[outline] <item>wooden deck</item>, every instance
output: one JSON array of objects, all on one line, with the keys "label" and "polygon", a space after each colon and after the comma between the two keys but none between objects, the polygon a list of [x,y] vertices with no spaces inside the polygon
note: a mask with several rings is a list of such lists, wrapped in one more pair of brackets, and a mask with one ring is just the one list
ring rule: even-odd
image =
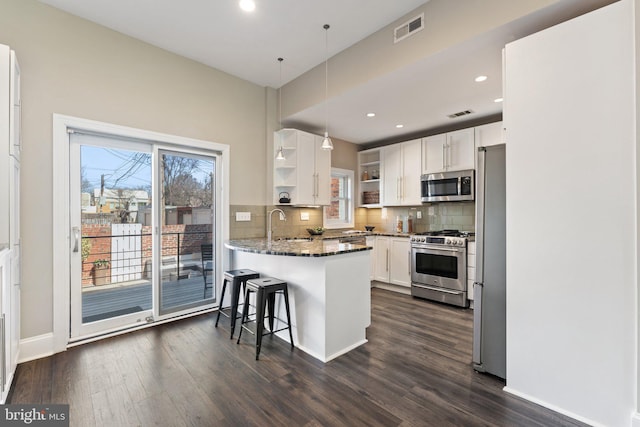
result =
[{"label": "wooden deck", "polygon": [[[140,311],[152,309],[152,289],[151,282],[147,280],[138,280],[130,282],[124,282],[117,285],[108,286],[103,289],[84,289],[82,297],[82,314],[84,323],[90,322]],[[162,284],[161,308],[177,307],[212,298],[212,287],[207,288],[205,295],[204,290],[204,279],[200,274],[195,276],[177,280],[165,280]]]}]

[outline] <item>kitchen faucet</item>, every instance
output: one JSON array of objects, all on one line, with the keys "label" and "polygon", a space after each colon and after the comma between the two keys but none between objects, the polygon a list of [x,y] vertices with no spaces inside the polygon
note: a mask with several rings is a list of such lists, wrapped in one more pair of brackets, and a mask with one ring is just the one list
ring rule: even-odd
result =
[{"label": "kitchen faucet", "polygon": [[277,208],[272,210],[268,213],[268,217],[267,228],[268,226],[267,239],[269,243],[270,243],[272,239],[272,214],[277,210],[280,214],[281,219],[285,220],[286,222],[286,215],[283,210]]}]

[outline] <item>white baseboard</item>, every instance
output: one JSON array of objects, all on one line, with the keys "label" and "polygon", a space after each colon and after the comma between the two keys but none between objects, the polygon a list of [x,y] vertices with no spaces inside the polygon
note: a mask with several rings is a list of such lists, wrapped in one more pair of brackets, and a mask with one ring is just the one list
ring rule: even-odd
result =
[{"label": "white baseboard", "polygon": [[49,356],[54,355],[54,340],[53,333],[49,333],[20,340],[19,357],[18,363],[22,363]]},{"label": "white baseboard", "polygon": [[506,392],[524,399],[569,417],[577,420],[588,425],[596,427],[608,427],[603,424],[598,423],[592,420],[586,418],[544,401],[535,398],[526,394],[510,388],[506,386],[502,389]]},{"label": "white baseboard", "polygon": [[377,281],[373,281],[372,283],[372,287],[391,291],[407,295],[411,295],[411,288]]}]

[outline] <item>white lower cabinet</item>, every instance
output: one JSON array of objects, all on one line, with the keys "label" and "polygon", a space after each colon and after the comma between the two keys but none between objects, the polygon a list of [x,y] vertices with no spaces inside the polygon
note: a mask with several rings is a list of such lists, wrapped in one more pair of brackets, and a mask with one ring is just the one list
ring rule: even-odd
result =
[{"label": "white lower cabinet", "polygon": [[15,272],[13,265],[18,262],[14,257],[13,251],[6,249],[0,251],[0,404],[4,404],[9,393],[18,359],[19,329],[19,287],[14,285],[15,276],[13,277]]},{"label": "white lower cabinet", "polygon": [[473,300],[473,286],[475,279],[476,253],[476,241],[469,241],[467,248],[467,276],[468,292],[467,296],[469,300]]},{"label": "white lower cabinet", "polygon": [[389,272],[390,268],[389,263],[390,259],[389,248],[389,237],[383,236],[376,236],[375,240],[374,271],[374,280],[386,283],[389,283]]},{"label": "white lower cabinet", "polygon": [[370,274],[370,280],[374,280],[375,276],[376,256],[377,255],[375,241],[376,240],[375,236],[369,236],[367,237],[366,238],[366,245],[371,247],[374,249],[371,251]]},{"label": "white lower cabinet", "polygon": [[407,287],[411,287],[410,255],[410,242],[408,238],[400,237],[390,237],[390,272],[389,283]]},{"label": "white lower cabinet", "polygon": [[381,282],[410,288],[411,283],[410,264],[410,242],[408,237],[399,237],[377,236],[375,240],[374,271],[374,280]]}]

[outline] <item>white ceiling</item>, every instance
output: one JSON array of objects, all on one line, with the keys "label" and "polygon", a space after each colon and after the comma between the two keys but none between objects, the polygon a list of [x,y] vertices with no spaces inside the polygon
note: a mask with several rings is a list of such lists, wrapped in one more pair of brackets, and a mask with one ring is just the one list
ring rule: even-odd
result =
[{"label": "white ceiling", "polygon": [[[372,34],[429,0],[256,0],[256,10],[249,14],[240,10],[236,0],[39,0],[44,3],[260,85],[277,88],[323,62],[326,56],[324,24],[330,24],[328,55],[332,56]],[[613,0],[560,0],[558,6],[542,14],[515,22],[476,39],[421,60],[403,69],[365,83],[330,100],[329,128],[331,136],[356,143],[363,143],[399,139],[406,135],[416,135],[431,129],[459,124],[500,113],[503,105],[492,101],[502,96],[501,48],[508,42],[577,14],[579,10],[611,2]],[[318,133],[324,132],[325,108],[323,103],[283,119],[283,125],[295,127]],[[474,114],[453,120],[446,116],[469,108]],[[472,79],[480,74],[488,75],[488,81],[476,84]],[[285,58],[281,77],[277,57]],[[364,115],[373,110],[377,115],[371,120]]]},{"label": "white ceiling", "polygon": [[326,57],[324,24],[330,24],[329,51],[330,57],[354,44],[429,0],[257,0],[255,12],[245,13],[238,6],[238,0],[39,0],[44,3],[159,47],[197,61],[259,85],[276,88],[280,87],[280,73],[277,58],[284,57],[282,82],[286,83],[324,61]]}]

